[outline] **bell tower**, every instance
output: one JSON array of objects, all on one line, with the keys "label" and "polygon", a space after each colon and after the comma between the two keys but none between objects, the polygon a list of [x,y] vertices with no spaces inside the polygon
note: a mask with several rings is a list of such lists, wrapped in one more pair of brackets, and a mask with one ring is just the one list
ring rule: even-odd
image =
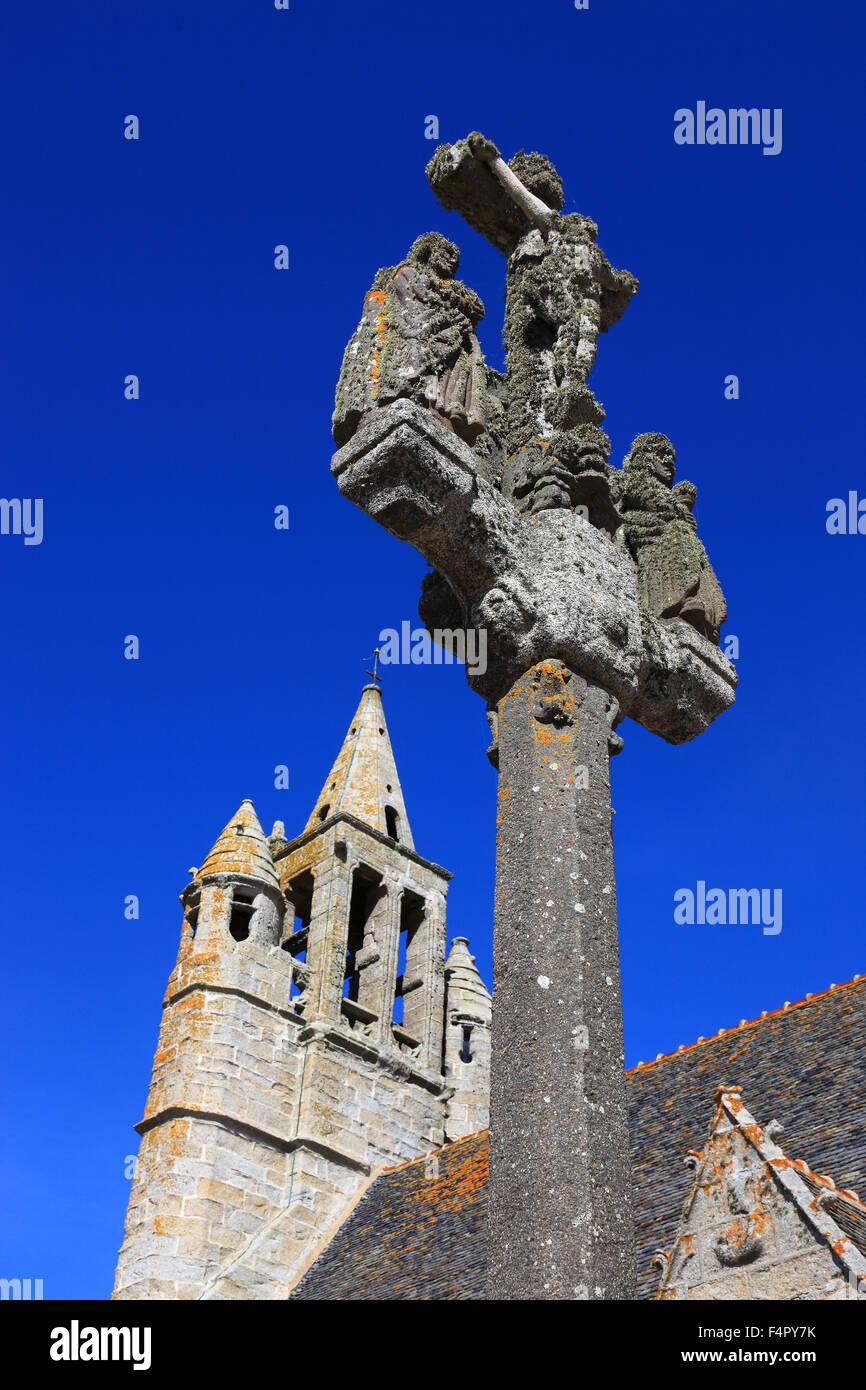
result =
[{"label": "bell tower", "polygon": [[[302,834],[274,854],[283,895],[295,908],[294,930],[283,943],[296,958],[304,951],[309,975],[303,1008],[306,1017],[399,1052],[424,1070],[441,1074],[444,1016],[445,902],[450,874],[416,852],[385,719],[380,688],[375,683],[365,686],[355,716]],[[301,932],[296,946],[291,938]]]},{"label": "bell tower", "polygon": [[[446,1018],[446,897],[451,874],[416,851],[376,679],[364,688],[354,718],[302,833],[289,840],[280,821],[266,838],[251,802],[244,801],[180,896],[184,911],[178,959],[168,985],[148,1101],[138,1128],[141,1141],[113,1297],[127,1299],[284,1299],[313,1251],[378,1165],[419,1157],[486,1120],[473,1093],[472,1075],[484,1071],[483,1028],[466,960],[452,961],[455,993],[449,1048],[443,1043]],[[456,1056],[456,1027],[465,1031],[470,1013],[482,1025],[472,1037],[479,1068]],[[448,1102],[459,1092],[459,1106],[451,1113]]]}]

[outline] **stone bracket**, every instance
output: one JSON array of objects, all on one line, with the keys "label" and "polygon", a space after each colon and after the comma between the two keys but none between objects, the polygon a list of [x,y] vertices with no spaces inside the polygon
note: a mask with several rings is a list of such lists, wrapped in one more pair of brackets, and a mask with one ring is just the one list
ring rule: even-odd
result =
[{"label": "stone bracket", "polygon": [[352,439],[334,455],[331,468],[343,495],[401,540],[411,543],[447,581],[459,604],[464,627],[484,630],[487,662],[467,669],[468,684],[491,705],[497,703],[523,673],[544,660],[558,660],[604,687],[619,703],[621,711],[668,741],[678,744],[694,737],[733,702],[737,674],[723,653],[683,621],[660,622],[640,610],[635,566],[628,552],[575,511],[551,508],[531,516],[522,516],[480,472],[471,448],[416,403],[402,399],[369,413]]}]

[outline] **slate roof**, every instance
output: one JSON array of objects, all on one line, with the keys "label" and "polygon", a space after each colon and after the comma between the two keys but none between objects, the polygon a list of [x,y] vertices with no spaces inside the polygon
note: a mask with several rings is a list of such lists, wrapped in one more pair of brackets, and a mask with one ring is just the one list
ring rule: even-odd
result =
[{"label": "slate roof", "polygon": [[[738,1025],[628,1071],[640,1298],[654,1298],[660,1275],[650,1264],[655,1250],[672,1247],[693,1174],[683,1161],[689,1150],[702,1148],[714,1112],[714,1094],[720,1087],[738,1084],[767,1123],[773,1117],[785,1124],[784,1152],[818,1174],[831,1175],[839,1188],[866,1194],[866,975]],[[485,1297],[485,1246],[487,1134],[483,1132],[446,1146],[431,1156],[384,1172],[374,1183],[290,1296],[308,1300],[479,1299]],[[860,1234],[858,1210],[834,1203],[834,1219],[856,1224],[851,1237]],[[432,1169],[431,1160],[438,1161],[438,1177],[425,1177]]]},{"label": "slate roof", "polygon": [[290,1297],[304,1300],[461,1300],[481,1298],[486,1276],[486,1187],[488,1175],[487,1130],[381,1174]]},{"label": "slate roof", "polygon": [[866,976],[773,1011],[628,1072],[638,1252],[639,1295],[653,1298],[659,1273],[650,1266],[654,1250],[672,1246],[693,1175],[683,1162],[688,1150],[702,1148],[712,1118],[715,1090],[726,1085],[739,1085],[766,1126],[775,1117],[785,1126],[784,1149],[791,1159],[802,1159],[813,1171],[832,1175],[839,1187],[866,1192]]}]

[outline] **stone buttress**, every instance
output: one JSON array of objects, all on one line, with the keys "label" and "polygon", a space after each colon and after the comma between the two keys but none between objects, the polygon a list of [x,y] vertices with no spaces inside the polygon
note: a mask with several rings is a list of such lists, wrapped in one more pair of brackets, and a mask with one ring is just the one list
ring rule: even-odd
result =
[{"label": "stone buttress", "polygon": [[[365,686],[355,718],[303,833],[289,842],[279,821],[266,839],[250,801],[245,801],[181,896],[184,912],[179,955],[167,988],[150,1092],[138,1129],[141,1139],[113,1297],[125,1299],[272,1299],[285,1297],[299,1269],[377,1166],[414,1158],[487,1123],[486,1096],[472,1086],[472,1065],[454,1056],[453,1028],[460,1028],[458,1054],[469,1055],[464,1031],[471,1028],[479,1075],[485,1067],[484,985],[466,987],[463,955],[446,1048],[445,901],[450,874],[415,852],[378,688]],[[460,1104],[448,1113],[455,1086]]]}]

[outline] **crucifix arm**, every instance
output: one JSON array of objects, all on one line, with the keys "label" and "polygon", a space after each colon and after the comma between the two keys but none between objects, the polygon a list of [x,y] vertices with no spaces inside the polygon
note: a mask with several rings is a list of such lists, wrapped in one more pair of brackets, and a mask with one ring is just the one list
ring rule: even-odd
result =
[{"label": "crucifix arm", "polygon": [[501,157],[495,145],[476,131],[467,137],[467,142],[474,157],[487,165],[506,193],[525,215],[533,225],[543,232],[547,232],[557,214],[526,187]]},{"label": "crucifix arm", "polygon": [[552,212],[532,194],[502,160],[496,147],[477,131],[470,136],[452,145],[440,145],[427,167],[427,176],[434,194],[447,212],[453,210],[507,257],[519,240],[535,226],[548,225]]}]

